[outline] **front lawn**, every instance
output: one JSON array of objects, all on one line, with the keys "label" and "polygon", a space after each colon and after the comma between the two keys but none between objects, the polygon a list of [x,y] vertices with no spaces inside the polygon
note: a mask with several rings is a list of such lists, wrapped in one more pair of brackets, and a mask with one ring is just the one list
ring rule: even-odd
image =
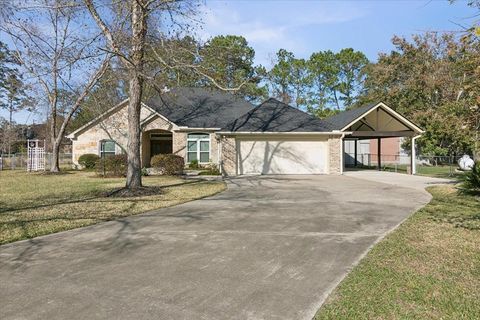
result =
[{"label": "front lawn", "polygon": [[105,193],[123,186],[126,180],[122,178],[97,178],[94,173],[72,171],[57,175],[52,175],[40,173],[30,173],[15,171],[0,171],[0,244],[6,243],[93,224],[121,217],[178,204],[212,195],[225,189],[225,183],[218,181],[208,181],[184,180],[177,177],[155,176],[143,177],[144,184],[148,186],[163,186],[161,194],[131,198],[104,197]]},{"label": "front lawn", "polygon": [[353,270],[333,293],[317,314],[316,319],[478,319],[480,313],[480,196],[459,195],[452,186],[436,186],[428,189],[433,196],[432,201],[425,207],[417,212],[398,228],[372,249],[364,259]]}]

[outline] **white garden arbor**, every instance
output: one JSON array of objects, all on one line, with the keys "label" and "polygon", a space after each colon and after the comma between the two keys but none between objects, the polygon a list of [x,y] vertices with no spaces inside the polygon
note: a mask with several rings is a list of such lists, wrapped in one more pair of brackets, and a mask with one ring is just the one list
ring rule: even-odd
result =
[{"label": "white garden arbor", "polygon": [[45,140],[27,140],[27,171],[31,172],[32,171],[45,171]]}]

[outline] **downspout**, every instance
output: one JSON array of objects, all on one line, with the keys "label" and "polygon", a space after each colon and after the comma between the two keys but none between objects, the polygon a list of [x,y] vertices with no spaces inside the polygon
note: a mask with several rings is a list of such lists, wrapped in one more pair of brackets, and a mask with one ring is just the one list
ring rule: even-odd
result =
[{"label": "downspout", "polygon": [[218,135],[217,144],[217,153],[219,170],[221,175],[223,175],[223,167],[222,150],[223,146],[222,141],[222,136],[220,135]]},{"label": "downspout", "polygon": [[342,133],[341,137],[340,154],[340,159],[341,163],[340,170],[340,174],[343,175],[344,169],[344,141],[345,133]]}]

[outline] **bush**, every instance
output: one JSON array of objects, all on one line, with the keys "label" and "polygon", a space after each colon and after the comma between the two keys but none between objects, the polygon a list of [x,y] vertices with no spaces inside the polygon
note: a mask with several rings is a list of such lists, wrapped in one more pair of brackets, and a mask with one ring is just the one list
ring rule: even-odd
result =
[{"label": "bush", "polygon": [[152,157],[151,160],[151,166],[160,171],[165,175],[172,175],[179,174],[183,173],[184,165],[185,165],[184,158],[180,156],[172,154],[160,154]]},{"label": "bush", "polygon": [[199,175],[221,175],[220,171],[217,165],[213,164],[210,164],[206,166],[206,170],[199,173]]},{"label": "bush", "polygon": [[199,169],[200,167],[198,160],[191,160],[193,161],[189,162],[189,169]]},{"label": "bush", "polygon": [[86,169],[94,169],[97,162],[100,158],[98,155],[94,154],[84,154],[80,156],[78,160],[79,165]]},{"label": "bush", "polygon": [[97,162],[95,166],[98,174],[105,177],[119,177],[126,176],[127,170],[127,154],[118,154],[120,155],[108,156],[104,158],[100,158]]},{"label": "bush", "polygon": [[480,194],[480,161],[476,161],[473,166],[471,171],[470,171],[465,174],[464,181],[462,187],[471,192],[479,192]]}]

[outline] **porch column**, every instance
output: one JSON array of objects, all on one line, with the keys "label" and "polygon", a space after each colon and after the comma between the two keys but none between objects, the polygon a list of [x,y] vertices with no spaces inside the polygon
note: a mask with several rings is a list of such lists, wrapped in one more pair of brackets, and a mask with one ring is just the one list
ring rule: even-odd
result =
[{"label": "porch column", "polygon": [[416,154],[415,143],[416,139],[420,136],[416,136],[411,138],[411,174],[414,175],[417,173],[416,170]]},{"label": "porch column", "polygon": [[377,160],[378,170],[381,171],[381,138],[377,138]]}]

